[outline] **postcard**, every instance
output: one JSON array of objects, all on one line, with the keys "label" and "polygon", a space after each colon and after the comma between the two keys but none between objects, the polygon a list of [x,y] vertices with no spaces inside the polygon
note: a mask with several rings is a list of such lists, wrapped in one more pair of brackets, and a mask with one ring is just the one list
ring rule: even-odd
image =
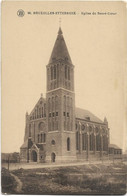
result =
[{"label": "postcard", "polygon": [[106,2],[100,1],[3,1],[2,4],[2,150],[1,154],[2,168],[2,180],[1,185],[3,194],[26,194],[37,195],[54,194],[63,195],[70,194],[77,195],[81,194],[86,195],[119,195],[126,194],[127,152],[127,145],[126,97],[126,80],[127,69],[126,64],[127,52],[126,3],[121,1],[110,1]]}]

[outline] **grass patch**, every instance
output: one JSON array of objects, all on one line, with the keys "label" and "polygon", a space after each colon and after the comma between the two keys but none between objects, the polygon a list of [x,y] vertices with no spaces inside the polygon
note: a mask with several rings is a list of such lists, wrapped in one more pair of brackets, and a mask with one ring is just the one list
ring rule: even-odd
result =
[{"label": "grass patch", "polygon": [[25,169],[14,170],[13,173],[19,177],[23,184],[23,194],[106,194],[117,194],[121,195],[126,193],[126,176],[127,166],[121,163],[117,163],[115,164],[106,165],[104,164],[93,164],[78,166],[59,167],[57,168],[47,168],[29,169],[25,170]]},{"label": "grass patch", "polygon": [[1,179],[2,193],[5,193],[10,194],[15,193],[15,189],[17,185],[17,184],[13,176],[12,177],[10,173],[7,169],[3,168],[2,167],[1,175]]}]

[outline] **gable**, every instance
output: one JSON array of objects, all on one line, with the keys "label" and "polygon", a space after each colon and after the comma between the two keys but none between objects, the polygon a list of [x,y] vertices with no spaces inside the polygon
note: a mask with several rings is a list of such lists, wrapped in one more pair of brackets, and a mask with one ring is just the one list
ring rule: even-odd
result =
[{"label": "gable", "polygon": [[31,120],[39,118],[46,117],[46,101],[41,95],[41,97],[36,104],[31,112],[29,116],[30,116],[30,120]]}]

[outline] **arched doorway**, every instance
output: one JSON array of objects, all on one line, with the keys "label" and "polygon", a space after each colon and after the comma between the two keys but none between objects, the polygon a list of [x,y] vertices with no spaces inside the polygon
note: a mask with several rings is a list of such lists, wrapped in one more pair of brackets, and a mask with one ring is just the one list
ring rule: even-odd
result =
[{"label": "arched doorway", "polygon": [[32,151],[32,158],[33,162],[37,162],[37,152],[36,151]]},{"label": "arched doorway", "polygon": [[54,152],[51,154],[51,162],[55,162],[55,160],[56,156]]}]

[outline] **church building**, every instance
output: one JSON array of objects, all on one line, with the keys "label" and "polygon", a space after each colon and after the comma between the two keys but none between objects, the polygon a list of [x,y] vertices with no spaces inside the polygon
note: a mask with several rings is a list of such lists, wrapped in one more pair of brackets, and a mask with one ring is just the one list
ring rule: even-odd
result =
[{"label": "church building", "polygon": [[103,159],[108,156],[109,140],[109,132],[108,123],[107,119],[101,120],[88,110],[83,109],[75,107],[74,75],[74,67],[65,42],[62,31],[60,26],[56,40],[48,65],[46,66],[47,74],[47,87],[46,98],[44,98],[42,94],[41,96],[33,109],[30,114],[26,113],[25,131],[24,142],[20,149],[20,160],[23,162],[64,162],[92,160]]}]

